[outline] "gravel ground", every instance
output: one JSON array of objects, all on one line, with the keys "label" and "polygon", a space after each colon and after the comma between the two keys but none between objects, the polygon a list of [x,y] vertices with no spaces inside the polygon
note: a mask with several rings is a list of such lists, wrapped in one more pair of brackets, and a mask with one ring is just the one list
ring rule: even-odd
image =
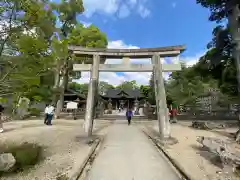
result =
[{"label": "gravel ground", "polygon": [[[177,124],[173,124],[171,127],[171,135],[178,139],[179,143],[169,147],[167,150],[170,156],[180,164],[182,165],[183,169],[187,172],[196,180],[225,180],[220,172],[222,171],[221,167],[217,166],[217,164],[214,165],[210,160],[210,153],[204,153],[199,150],[201,146],[196,140],[197,136],[216,137],[224,140],[229,138],[223,135],[227,133],[222,130],[217,130],[221,132],[219,133],[201,130],[195,130],[188,127],[189,123],[180,124],[180,122]],[[156,121],[151,124],[157,132],[158,130],[158,125]],[[240,150],[240,146],[234,143],[233,145],[236,150]],[[236,132],[236,129],[227,129],[227,131],[232,132]],[[231,180],[239,180],[239,177],[231,177]]]},{"label": "gravel ground", "polygon": [[[10,177],[2,177],[1,180],[45,180],[56,179],[56,176],[60,173],[73,169],[75,164],[79,164],[79,162],[83,162],[91,148],[91,146],[85,144],[83,136],[83,121],[81,120],[71,121],[73,120],[57,120],[53,121],[53,126],[49,126],[43,125],[43,121],[35,120],[29,121],[23,121],[9,122],[4,124],[5,133],[0,134],[0,143],[4,143],[9,141],[18,143],[27,142],[32,142],[40,144],[46,147],[44,154],[45,160],[27,172],[17,174]],[[95,132],[99,134],[103,133],[103,131],[100,131],[110,123],[106,121],[96,121],[94,128]]]}]

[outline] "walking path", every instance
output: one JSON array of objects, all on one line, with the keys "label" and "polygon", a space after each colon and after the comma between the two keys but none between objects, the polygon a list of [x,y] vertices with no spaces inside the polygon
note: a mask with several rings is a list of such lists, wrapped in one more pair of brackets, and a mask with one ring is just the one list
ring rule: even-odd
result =
[{"label": "walking path", "polygon": [[128,126],[126,122],[119,121],[110,127],[102,148],[99,154],[96,158],[89,173],[87,180],[158,180],[162,179],[171,180],[180,180],[179,176],[178,176],[173,168],[147,137],[143,133],[138,127],[134,125]]}]

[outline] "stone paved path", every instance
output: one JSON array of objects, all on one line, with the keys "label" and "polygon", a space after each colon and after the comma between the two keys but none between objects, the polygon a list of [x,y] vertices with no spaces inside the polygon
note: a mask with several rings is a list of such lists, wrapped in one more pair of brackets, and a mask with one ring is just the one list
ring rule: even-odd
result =
[{"label": "stone paved path", "polygon": [[156,148],[152,143],[143,133],[140,128],[135,125],[128,126],[125,122],[118,122],[113,125],[109,127],[109,130],[104,142],[103,146],[95,160],[89,173],[87,180],[159,180],[163,179],[170,180],[179,180],[181,179],[176,173],[172,166],[168,163],[160,152]]}]

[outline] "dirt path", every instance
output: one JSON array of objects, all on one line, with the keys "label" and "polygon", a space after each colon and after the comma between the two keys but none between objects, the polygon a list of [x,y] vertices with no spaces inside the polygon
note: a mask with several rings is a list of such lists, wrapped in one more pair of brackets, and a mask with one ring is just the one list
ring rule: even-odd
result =
[{"label": "dirt path", "polygon": [[[37,179],[41,180],[56,179],[56,175],[67,171],[74,167],[75,164],[83,161],[90,150],[91,147],[84,142],[83,125],[83,121],[79,120],[75,121],[67,120],[56,120],[53,122],[53,126],[49,126],[43,125],[43,121],[34,120],[30,121],[22,121],[5,123],[4,126],[5,132],[0,135],[0,143],[13,142],[17,143],[26,142],[32,142],[40,144],[46,147],[45,154],[44,152],[45,160],[41,164],[37,165],[29,171],[22,174],[18,174],[10,177],[2,178],[0,179],[7,180],[28,180]],[[107,126],[110,122],[102,121],[97,121],[94,128],[95,131],[98,131]]]}]

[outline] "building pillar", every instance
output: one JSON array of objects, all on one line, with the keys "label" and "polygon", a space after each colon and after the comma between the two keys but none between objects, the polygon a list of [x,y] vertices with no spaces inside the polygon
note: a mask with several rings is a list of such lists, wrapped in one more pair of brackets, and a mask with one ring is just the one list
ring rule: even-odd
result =
[{"label": "building pillar", "polygon": [[160,56],[158,54],[154,54],[152,58],[153,70],[153,76],[155,92],[156,105],[156,109],[157,117],[159,124],[159,129],[160,137],[161,139],[165,139],[170,137],[170,129],[169,114],[167,106],[166,96],[164,84],[164,79],[162,73],[162,64]]},{"label": "building pillar", "polygon": [[88,88],[87,103],[86,105],[85,120],[84,124],[85,132],[89,138],[92,134],[92,132],[93,126],[94,118],[97,106],[96,105],[98,93],[98,86],[99,72],[100,56],[98,55],[93,55],[93,63],[92,68],[90,74],[90,80]]}]

